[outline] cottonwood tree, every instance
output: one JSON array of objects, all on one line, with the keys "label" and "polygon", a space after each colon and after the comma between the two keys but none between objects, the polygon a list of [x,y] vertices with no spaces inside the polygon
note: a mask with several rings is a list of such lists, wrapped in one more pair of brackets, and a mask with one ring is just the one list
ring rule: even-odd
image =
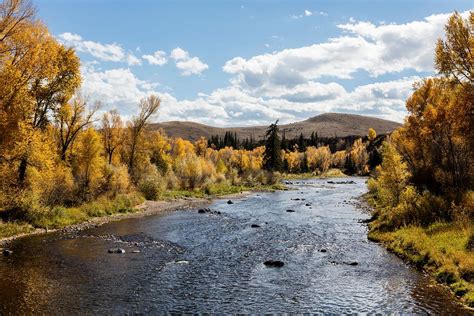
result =
[{"label": "cottonwood tree", "polygon": [[101,130],[103,142],[104,149],[106,153],[108,164],[112,164],[115,152],[123,142],[123,123],[120,115],[117,110],[111,110],[103,114],[102,121]]},{"label": "cottonwood tree", "polygon": [[473,38],[474,32],[474,13],[472,10],[468,19],[464,20],[460,14],[456,12],[450,17],[445,27],[446,35],[446,40],[439,39],[436,46],[436,54],[435,63],[439,73],[452,78],[459,83],[467,82],[474,85],[474,42]]},{"label": "cottonwood tree", "polygon": [[60,107],[55,116],[56,134],[61,160],[66,162],[68,150],[69,151],[80,132],[93,123],[93,118],[95,114],[100,107],[100,103],[97,102],[95,105],[88,110],[86,101],[80,96],[78,96],[70,102]]},{"label": "cottonwood tree", "polygon": [[158,97],[154,95],[149,95],[151,96],[142,99],[139,104],[140,112],[138,116],[134,117],[129,125],[129,153],[128,164],[129,172],[133,178],[134,174],[135,163],[137,152],[142,135],[145,129],[150,118],[158,111],[161,101]]},{"label": "cottonwood tree", "polygon": [[49,33],[46,27],[34,19],[34,11],[26,1],[5,1],[0,8],[0,39],[0,111],[0,162],[8,163],[11,169],[17,169],[17,186],[24,187],[26,183],[27,168],[31,165],[30,157],[34,146],[33,142],[41,138],[37,135],[44,132],[50,124],[50,119],[61,105],[69,100],[80,84],[79,60],[72,49],[66,48],[57,42]]}]

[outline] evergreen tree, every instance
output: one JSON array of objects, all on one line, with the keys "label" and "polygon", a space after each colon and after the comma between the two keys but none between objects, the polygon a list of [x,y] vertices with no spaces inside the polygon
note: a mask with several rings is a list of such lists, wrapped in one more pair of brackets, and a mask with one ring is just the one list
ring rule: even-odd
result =
[{"label": "evergreen tree", "polygon": [[281,171],[283,167],[283,161],[281,153],[281,141],[279,135],[278,120],[273,124],[271,124],[267,130],[266,135],[265,149],[264,156],[264,169],[272,171]]},{"label": "evergreen tree", "polygon": [[288,145],[288,140],[286,139],[286,135],[285,131],[283,131],[281,143],[281,149],[283,150],[287,150],[289,149]]},{"label": "evergreen tree", "polygon": [[303,152],[306,150],[306,139],[305,141],[303,133],[301,133],[298,140],[298,146],[300,151]]}]

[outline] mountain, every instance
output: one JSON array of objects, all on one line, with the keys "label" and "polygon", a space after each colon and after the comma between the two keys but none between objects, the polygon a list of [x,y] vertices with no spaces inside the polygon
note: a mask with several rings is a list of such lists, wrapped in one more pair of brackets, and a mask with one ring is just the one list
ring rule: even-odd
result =
[{"label": "mountain", "polygon": [[[280,125],[280,130],[285,132],[287,138],[293,138],[303,133],[304,137],[309,137],[312,132],[317,132],[319,136],[323,137],[356,135],[357,136],[366,136],[369,128],[375,129],[378,134],[388,133],[400,127],[400,123],[382,119],[352,114],[326,113],[308,119],[303,121],[284,125]],[[207,138],[216,135],[224,135],[226,131],[235,132],[239,139],[252,137],[256,140],[262,139],[268,126],[234,127],[214,127],[193,122],[183,121],[170,121],[159,123],[151,124],[151,129],[163,129],[168,136],[175,137],[179,137],[194,141],[203,136]]]}]

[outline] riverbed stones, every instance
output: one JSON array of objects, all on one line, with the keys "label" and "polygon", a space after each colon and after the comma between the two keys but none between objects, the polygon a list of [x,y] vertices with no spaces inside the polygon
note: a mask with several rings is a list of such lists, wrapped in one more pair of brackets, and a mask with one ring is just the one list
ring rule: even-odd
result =
[{"label": "riverbed stones", "polygon": [[352,180],[348,180],[350,181],[327,181],[328,184],[356,184],[356,182]]},{"label": "riverbed stones", "polygon": [[125,249],[121,248],[110,248],[112,249],[108,249],[108,253],[120,254],[124,254],[126,253]]},{"label": "riverbed stones", "polygon": [[2,253],[3,253],[4,256],[9,256],[13,254],[13,251],[8,249],[4,249]]},{"label": "riverbed stones", "polygon": [[275,268],[279,268],[284,266],[284,262],[277,260],[268,260],[264,262],[264,265],[267,267]]},{"label": "riverbed stones", "polygon": [[198,213],[203,214],[213,214],[219,215],[223,214],[219,211],[214,211],[208,208],[202,208],[198,210]]}]

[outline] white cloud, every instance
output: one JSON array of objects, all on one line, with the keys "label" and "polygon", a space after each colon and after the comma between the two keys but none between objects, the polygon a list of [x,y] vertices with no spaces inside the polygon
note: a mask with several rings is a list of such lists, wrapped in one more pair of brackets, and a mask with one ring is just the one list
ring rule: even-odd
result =
[{"label": "white cloud", "polygon": [[307,10],[305,10],[304,13],[305,16],[311,16],[313,13],[311,11]]},{"label": "white cloud", "polygon": [[179,47],[178,47],[174,49],[173,49],[170,54],[170,57],[175,60],[184,60],[189,58],[189,54],[188,52],[184,50]]},{"label": "white cloud", "polygon": [[190,57],[189,53],[179,47],[171,50],[170,57],[175,60],[176,67],[181,70],[181,75],[186,76],[195,75],[193,74],[199,75],[210,67],[201,61],[198,57]]},{"label": "white cloud", "polygon": [[127,62],[129,66],[132,66],[141,65],[141,60],[132,54],[129,53],[127,57]]},{"label": "white cloud", "polygon": [[83,78],[83,93],[93,100],[100,100],[104,105],[104,109],[117,108],[126,119],[137,113],[138,100],[150,94],[157,94],[162,100],[162,105],[159,111],[158,121],[177,120],[189,120],[217,126],[265,125],[277,119],[284,123],[302,120],[312,116],[327,112],[340,112],[364,114],[394,120],[401,121],[405,113],[405,100],[411,92],[413,82],[420,78],[410,77],[392,81],[363,85],[349,91],[337,83],[333,82],[325,84],[311,81],[285,89],[270,91],[264,95],[256,95],[237,86],[230,86],[215,90],[208,94],[200,93],[195,99],[179,100],[171,94],[160,90],[162,86],[157,83],[149,82],[139,79],[129,68],[120,68],[108,70],[95,69],[93,64],[87,64],[82,68]]},{"label": "white cloud", "polygon": [[146,60],[152,65],[156,65],[161,66],[167,63],[166,53],[163,51],[158,50],[153,53],[153,55],[142,55],[142,58]]},{"label": "white cloud", "polygon": [[405,70],[420,72],[433,71],[433,55],[436,39],[444,34],[443,28],[450,14],[439,14],[427,17],[423,20],[402,24],[378,25],[368,22],[358,22],[354,21],[337,26],[345,33],[337,37],[329,39],[325,42],[303,47],[283,50],[269,54],[258,55],[248,59],[237,57],[227,61],[223,67],[224,71],[235,76],[231,79],[233,84],[257,93],[263,93],[267,91],[284,87],[291,87],[321,78],[328,78],[351,79],[356,72],[363,71],[374,77],[389,73],[398,73]]},{"label": "white cloud", "polygon": [[121,46],[115,43],[111,44],[103,44],[96,42],[83,40],[81,36],[71,33],[67,32],[59,35],[59,40],[65,45],[74,47],[78,51],[87,53],[103,61],[110,61],[117,62],[126,61],[127,58],[126,54]]}]

